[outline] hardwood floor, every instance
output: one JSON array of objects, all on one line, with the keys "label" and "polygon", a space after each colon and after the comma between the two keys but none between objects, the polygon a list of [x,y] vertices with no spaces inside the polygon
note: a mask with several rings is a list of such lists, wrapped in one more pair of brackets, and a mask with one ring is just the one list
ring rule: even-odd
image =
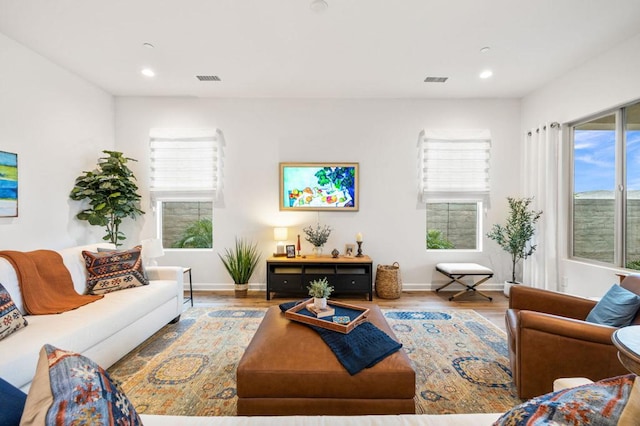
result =
[{"label": "hardwood floor", "polygon": [[[505,331],[504,314],[508,306],[508,299],[500,292],[485,291],[494,299],[490,301],[478,295],[464,295],[450,302],[448,299],[454,292],[438,292],[426,291],[424,292],[403,292],[399,299],[382,299],[375,296],[373,301],[382,308],[389,308],[431,310],[471,309],[477,312]],[[290,300],[296,300],[296,296],[290,297],[283,296],[273,297],[271,301],[266,300],[264,291],[249,291],[247,298],[236,298],[233,292],[229,291],[221,292],[214,292],[194,291],[194,307],[219,306],[248,307],[269,307]],[[337,300],[355,304],[367,300],[363,297],[351,298],[336,297]],[[190,306],[188,301],[184,307]]]}]

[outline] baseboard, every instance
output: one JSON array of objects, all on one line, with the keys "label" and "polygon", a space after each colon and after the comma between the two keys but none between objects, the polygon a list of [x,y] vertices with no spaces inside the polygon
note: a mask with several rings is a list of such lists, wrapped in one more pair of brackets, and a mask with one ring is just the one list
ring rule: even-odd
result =
[{"label": "baseboard", "polygon": [[[231,283],[193,283],[193,291],[230,291],[234,290],[234,285]],[[435,291],[443,283],[403,283],[402,286],[403,291]],[[491,283],[487,282],[478,287],[479,290],[490,291],[503,291],[504,283]],[[249,290],[256,291],[266,291],[266,283],[249,283]],[[465,288],[458,284],[452,284],[446,288],[445,291],[460,291]],[[185,284],[185,291],[189,291],[189,285],[187,281]]]}]

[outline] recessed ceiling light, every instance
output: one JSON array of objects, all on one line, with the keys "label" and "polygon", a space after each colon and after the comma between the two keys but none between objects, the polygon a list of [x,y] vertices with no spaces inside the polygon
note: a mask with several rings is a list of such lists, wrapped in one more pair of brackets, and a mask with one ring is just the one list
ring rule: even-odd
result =
[{"label": "recessed ceiling light", "polygon": [[486,53],[489,52],[491,48],[487,46],[480,49],[481,54],[482,53]]},{"label": "recessed ceiling light", "polygon": [[481,72],[479,76],[482,79],[486,79],[490,78],[493,74],[494,73],[490,70],[485,70]]},{"label": "recessed ceiling light", "polygon": [[154,45],[150,43],[146,42],[147,43],[143,43],[143,46],[147,48],[152,49],[154,48]]},{"label": "recessed ceiling light", "polygon": [[328,9],[328,3],[324,0],[313,0],[310,5],[311,10],[317,13],[320,13]]},{"label": "recessed ceiling light", "polygon": [[141,71],[142,74],[147,77],[153,77],[155,76],[155,72],[152,69],[148,68],[143,68]]}]

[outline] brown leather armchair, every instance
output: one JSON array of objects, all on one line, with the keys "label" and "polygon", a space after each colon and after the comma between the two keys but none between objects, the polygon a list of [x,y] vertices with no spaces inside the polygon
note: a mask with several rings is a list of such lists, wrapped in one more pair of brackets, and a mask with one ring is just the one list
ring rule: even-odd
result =
[{"label": "brown leather armchair", "polygon": [[[506,325],[511,368],[519,397],[525,399],[551,392],[554,380],[561,377],[586,377],[594,381],[629,373],[617,359],[617,349],[612,345],[611,335],[617,328],[585,322],[585,319],[597,302],[589,299],[520,285],[511,288],[509,304],[509,308],[506,313]],[[636,294],[640,294],[640,274],[627,276],[620,285]],[[633,324],[640,324],[640,312],[634,319]]]}]

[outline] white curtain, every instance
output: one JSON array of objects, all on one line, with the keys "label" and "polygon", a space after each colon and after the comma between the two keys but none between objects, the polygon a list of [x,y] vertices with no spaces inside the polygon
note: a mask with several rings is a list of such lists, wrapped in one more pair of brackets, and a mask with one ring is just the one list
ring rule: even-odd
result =
[{"label": "white curtain", "polygon": [[533,244],[538,245],[534,254],[523,262],[523,283],[533,287],[554,290],[559,290],[558,256],[559,236],[558,227],[558,214],[560,190],[561,132],[561,126],[557,123],[546,123],[528,132],[525,139],[524,168],[524,192],[526,197],[533,197],[532,207],[536,210],[542,210],[543,214],[538,222]]}]

